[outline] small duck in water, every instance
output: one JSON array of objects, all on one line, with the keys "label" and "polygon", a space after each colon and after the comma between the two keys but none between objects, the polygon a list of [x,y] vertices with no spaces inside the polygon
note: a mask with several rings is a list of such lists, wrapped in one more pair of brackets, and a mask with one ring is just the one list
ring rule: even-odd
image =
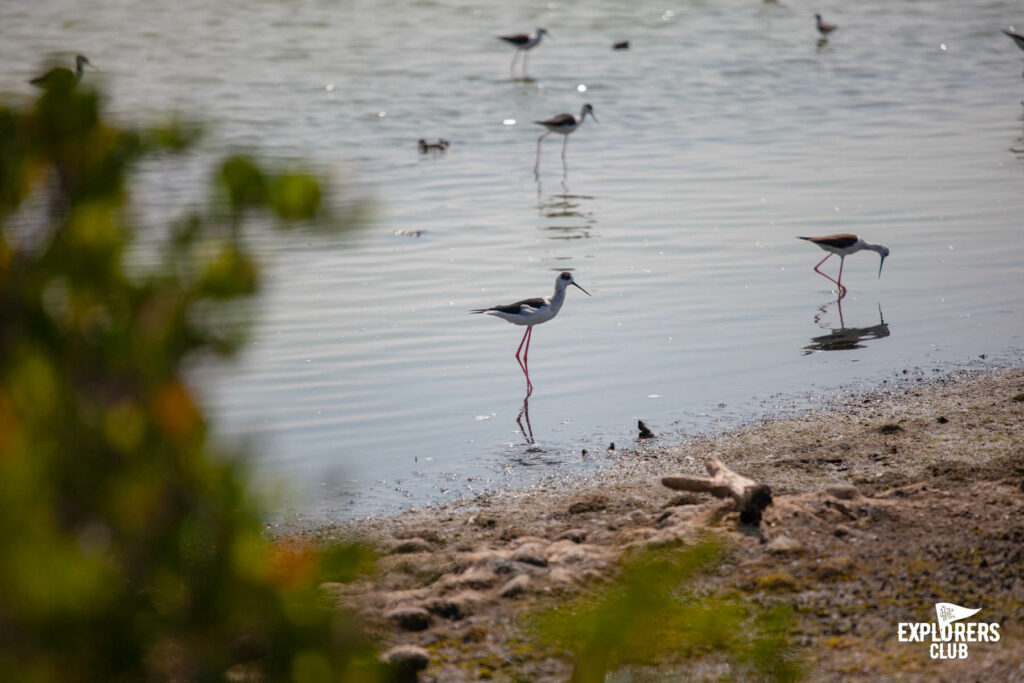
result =
[{"label": "small duck in water", "polygon": [[437,143],[427,143],[425,139],[418,140],[417,147],[419,153],[426,154],[433,151],[436,152],[447,152],[449,148],[450,144],[447,140],[440,138]]}]

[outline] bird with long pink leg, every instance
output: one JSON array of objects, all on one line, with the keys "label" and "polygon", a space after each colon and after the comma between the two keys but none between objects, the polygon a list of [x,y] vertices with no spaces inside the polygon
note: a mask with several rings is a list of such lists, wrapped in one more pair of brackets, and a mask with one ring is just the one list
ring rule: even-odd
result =
[{"label": "bird with long pink leg", "polygon": [[566,148],[569,134],[578,129],[588,114],[597,122],[592,106],[588,103],[583,105],[579,117],[565,112],[549,119],[533,122],[546,128],[547,132],[540,135],[537,141],[537,150],[534,174],[539,175],[539,169],[541,146],[543,139],[552,133],[557,133],[563,136],[562,157],[564,170],[566,166]]},{"label": "bird with long pink leg", "polygon": [[505,320],[513,324],[527,327],[515,356],[527,380],[528,397],[532,392],[533,388],[528,369],[528,355],[533,326],[553,319],[559,312],[564,302],[567,289],[571,284],[590,296],[589,292],[575,282],[572,273],[562,272],[556,277],[554,294],[548,297],[527,299],[511,304],[494,306],[489,308],[472,310],[471,313],[491,315]]},{"label": "bird with long pink leg", "polygon": [[[881,245],[871,244],[854,234],[834,234],[826,236],[808,237],[802,236],[797,238],[811,242],[829,253],[814,267],[815,271],[838,286],[840,299],[847,294],[846,287],[841,283],[843,266],[845,257],[862,250],[873,250],[880,255],[880,265],[878,275],[880,277],[885,258],[891,253],[888,247]],[[841,259],[838,279],[834,279],[820,270],[820,266],[833,254],[839,255]]]}]

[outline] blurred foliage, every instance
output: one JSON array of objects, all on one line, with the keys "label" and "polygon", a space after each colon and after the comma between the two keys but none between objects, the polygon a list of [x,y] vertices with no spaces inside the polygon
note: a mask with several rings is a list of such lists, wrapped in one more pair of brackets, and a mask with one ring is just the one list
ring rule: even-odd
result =
[{"label": "blurred foliage", "polygon": [[249,157],[237,156],[224,162],[214,176],[227,209],[187,215],[176,223],[152,265],[125,262],[133,238],[128,205],[130,169],[146,157],[185,150],[197,138],[198,129],[174,123],[140,132],[105,122],[98,92],[80,87],[47,89],[36,103],[0,108],[0,587],[0,670],[5,681],[292,680],[306,682],[379,680],[381,664],[349,615],[320,605],[319,583],[351,580],[373,564],[364,548],[274,540],[265,535],[238,461],[212,444],[208,424],[183,373],[183,365],[200,354],[226,355],[237,349],[242,337],[224,330],[218,312],[258,290],[259,270],[239,238],[245,212],[262,212],[288,223],[316,217],[323,210],[320,183],[307,173],[270,171]]},{"label": "blurred foliage", "polygon": [[534,628],[545,643],[569,650],[575,654],[574,683],[600,683],[611,673],[626,666],[669,666],[684,659],[695,661],[702,657],[725,656],[731,679],[789,681],[800,679],[799,667],[790,655],[787,635],[793,615],[793,606],[784,604],[762,609],[738,600],[700,595],[691,588],[697,575],[718,565],[724,550],[715,540],[705,540],[690,548],[668,547],[640,551],[624,559],[618,579],[589,596],[585,596],[539,614],[533,620]]}]

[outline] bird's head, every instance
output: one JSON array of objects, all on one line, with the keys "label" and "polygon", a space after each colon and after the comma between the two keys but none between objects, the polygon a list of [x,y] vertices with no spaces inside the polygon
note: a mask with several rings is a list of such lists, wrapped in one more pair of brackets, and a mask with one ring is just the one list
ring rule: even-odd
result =
[{"label": "bird's head", "polygon": [[878,275],[879,279],[881,274],[885,259],[889,256],[890,252],[889,248],[881,245],[880,244],[877,250],[880,255],[880,265]]},{"label": "bird's head", "polygon": [[566,289],[569,285],[575,286],[589,296],[591,296],[587,291],[575,282],[573,275],[569,272],[562,272],[556,280],[556,287],[562,290]]},{"label": "bird's head", "polygon": [[76,57],[76,68],[80,70],[86,66],[96,69],[96,68],[85,55],[79,54]]},{"label": "bird's head", "polygon": [[542,27],[538,27],[536,30],[536,35],[537,33],[538,38],[544,35],[550,35],[547,29]]},{"label": "bird's head", "polygon": [[592,105],[586,102],[583,107],[581,117],[581,121],[582,117],[588,114],[594,119],[595,123],[598,123]]}]

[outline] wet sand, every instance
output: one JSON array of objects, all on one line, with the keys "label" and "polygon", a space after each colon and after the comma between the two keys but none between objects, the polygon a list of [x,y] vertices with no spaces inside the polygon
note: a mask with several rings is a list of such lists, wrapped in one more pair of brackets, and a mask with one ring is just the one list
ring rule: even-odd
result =
[{"label": "wet sand", "polygon": [[[525,618],[613,579],[622,553],[632,549],[690,543],[710,532],[729,549],[719,567],[699,579],[699,589],[709,595],[728,594],[757,605],[784,603],[796,610],[791,642],[808,680],[1024,680],[1024,648],[1019,647],[1024,613],[1024,368],[955,373],[929,381],[910,381],[836,399],[829,407],[792,418],[766,420],[740,430],[670,446],[655,442],[618,453],[620,464],[576,489],[497,493],[439,508],[310,532],[317,540],[360,535],[381,552],[378,575],[355,584],[323,586],[328,599],[361,612],[384,650],[405,644],[430,660],[419,680],[567,680],[572,674],[571,655],[538,641]],[[936,601],[983,608],[975,620],[1001,623],[1000,642],[971,644],[967,660],[931,659],[928,644],[898,642],[899,622],[935,621]],[[772,488],[774,498],[758,529],[741,528],[732,502],[668,490],[659,481],[667,474],[702,474],[709,457]],[[701,680],[738,676],[726,661],[710,656],[630,669],[628,680]]]}]

